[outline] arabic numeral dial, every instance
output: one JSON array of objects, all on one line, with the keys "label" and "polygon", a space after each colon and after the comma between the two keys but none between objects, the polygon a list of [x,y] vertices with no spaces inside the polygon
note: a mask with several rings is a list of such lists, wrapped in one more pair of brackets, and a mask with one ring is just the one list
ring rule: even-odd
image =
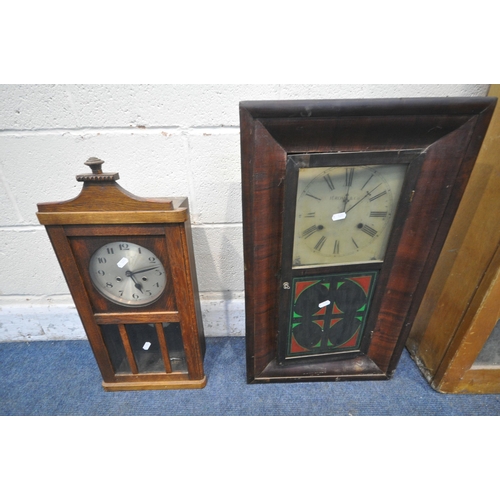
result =
[{"label": "arabic numeral dial", "polygon": [[90,278],[95,289],[104,297],[111,302],[127,307],[143,307],[153,303],[161,297],[166,287],[167,282],[165,269],[159,257],[150,249],[132,242],[118,241],[101,246],[93,253],[88,267]]}]

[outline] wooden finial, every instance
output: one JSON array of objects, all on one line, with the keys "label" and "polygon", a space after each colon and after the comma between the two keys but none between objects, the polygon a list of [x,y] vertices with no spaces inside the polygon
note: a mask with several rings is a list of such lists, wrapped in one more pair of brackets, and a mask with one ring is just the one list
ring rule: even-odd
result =
[{"label": "wooden finial", "polygon": [[93,173],[96,174],[101,174],[103,173],[101,167],[104,162],[104,161],[99,159],[95,157],[90,157],[84,164],[90,167],[91,168]]},{"label": "wooden finial", "polygon": [[82,182],[97,182],[116,181],[119,177],[118,173],[103,173],[101,166],[105,162],[95,157],[90,157],[84,164],[88,166],[92,169],[92,174],[80,174],[76,176],[77,181]]}]

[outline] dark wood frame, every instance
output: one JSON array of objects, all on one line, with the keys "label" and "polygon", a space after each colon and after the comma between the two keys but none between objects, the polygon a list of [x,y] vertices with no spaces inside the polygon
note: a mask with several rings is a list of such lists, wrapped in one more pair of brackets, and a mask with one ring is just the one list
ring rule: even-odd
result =
[{"label": "dark wood frame", "polygon": [[[439,98],[435,99],[404,99],[305,101],[261,101],[240,103],[244,244],[246,313],[247,382],[271,382],[380,379],[388,379],[395,370],[416,312],[463,192],[496,103],[493,98]],[[284,230],[281,214],[285,211],[286,164],[290,154],[361,153],[371,164],[370,154],[409,152],[415,153],[409,163],[413,165],[401,198],[400,213],[394,225],[386,262],[381,271],[385,285],[383,293],[378,293],[371,310],[378,312],[373,320],[370,344],[363,355],[355,358],[280,365],[277,358],[277,342],[283,267],[281,258]]]},{"label": "dark wood frame", "polygon": [[[205,343],[199,298],[187,198],[155,199],[139,198],[124,190],[115,181],[119,174],[83,174],[76,179],[85,181],[81,193],[73,200],[38,204],[37,218],[45,226],[84,327],[102,376],[104,389],[108,391],[161,389],[199,389],[206,385],[203,363]],[[161,259],[168,276],[166,289],[156,302],[144,307],[124,307],[106,300],[95,290],[88,272],[88,264],[92,253],[106,242],[125,240],[135,242],[150,249]],[[165,368],[165,373],[139,373],[125,330],[125,324],[154,323]],[[175,322],[180,324],[183,345],[186,357],[187,373],[172,371],[161,324],[165,322]],[[118,324],[131,374],[115,373],[100,327],[104,324]]]}]

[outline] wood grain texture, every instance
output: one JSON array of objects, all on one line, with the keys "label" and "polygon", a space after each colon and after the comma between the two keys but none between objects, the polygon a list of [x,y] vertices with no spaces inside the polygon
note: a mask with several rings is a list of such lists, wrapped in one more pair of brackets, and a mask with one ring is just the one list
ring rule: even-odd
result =
[{"label": "wood grain texture", "polygon": [[[407,220],[403,229],[403,236],[400,245],[413,253],[411,261],[415,267],[403,269],[402,273],[412,276],[413,284],[408,281],[406,290],[411,299],[408,303],[403,322],[397,328],[400,333],[393,355],[386,369],[390,372],[395,369],[414,318],[449,228],[464,190],[473,165],[470,161],[471,149],[476,155],[480,145],[474,139],[478,137],[484,137],[488,121],[479,123],[479,117],[473,117],[458,129],[427,148],[425,159]],[[447,169],[443,168],[443,156],[450,167]],[[415,241],[419,242],[418,249],[415,248]],[[400,310],[405,309],[399,305]]]},{"label": "wood grain texture", "polygon": [[[464,374],[472,368],[474,362],[500,317],[500,246],[496,252],[460,324],[455,335],[450,344],[434,376],[432,383],[433,387],[442,392],[456,392],[457,381],[461,381],[460,392],[466,392],[469,386],[464,387],[463,378]],[[496,371],[497,389],[500,389],[500,366],[495,370],[488,370],[491,372]]]},{"label": "wood grain texture", "polygon": [[103,313],[95,313],[94,315],[95,321],[99,324],[127,324],[146,323],[179,322],[179,315],[177,311],[167,311],[163,312],[137,312],[129,313],[125,312]]},{"label": "wood grain texture", "polygon": [[132,374],[137,375],[139,372],[132,349],[130,343],[128,335],[124,324],[120,323],[118,327],[120,335],[125,351],[126,355]]},{"label": "wood grain texture", "polygon": [[199,340],[199,326],[202,320],[198,315],[199,308],[196,307],[195,302],[200,299],[194,294],[195,288],[189,260],[188,245],[183,225],[178,224],[165,226],[166,240],[168,244],[172,277],[175,284],[174,289],[180,322],[183,341],[190,379],[197,380],[204,376],[202,363],[204,346]]},{"label": "wood grain texture", "polygon": [[164,381],[118,382],[111,384],[103,382],[102,385],[105,391],[109,392],[124,391],[147,390],[170,390],[193,389],[201,389],[205,387],[208,379],[204,376],[201,380],[175,380],[171,377],[168,381]]},{"label": "wood grain texture", "polygon": [[96,182],[85,182],[79,195],[71,200],[56,202],[49,202],[39,203],[37,215],[40,223],[45,225],[96,224],[125,224],[183,222],[187,220],[187,211],[185,207],[178,207],[182,202],[182,198],[144,198],[138,197],[124,189],[116,181]]},{"label": "wood grain texture", "polygon": [[[276,363],[278,306],[281,287],[281,244],[283,236],[284,186],[287,154],[296,153],[385,153],[412,150],[421,150],[415,161],[416,185],[405,192],[406,214],[395,224],[393,237],[394,247],[388,254],[388,266],[382,269],[383,284],[374,298],[378,312],[366,355],[377,368],[370,374],[375,378],[390,377],[395,369],[422,296],[461,196],[496,102],[489,98],[453,99],[413,99],[337,101],[245,102],[240,104],[245,274],[247,327],[247,377],[249,382],[299,380],[309,380],[314,376],[314,363],[301,375],[297,375],[304,366],[283,366]],[[369,378],[367,372],[359,373],[344,360],[338,359],[321,376],[322,380],[337,380],[340,365],[344,371],[341,376],[351,378]]]},{"label": "wood grain texture", "polygon": [[[475,327],[471,331],[472,323],[489,288],[488,281],[495,272],[495,257],[500,241],[500,228],[497,215],[500,211],[500,164],[498,160],[500,152],[500,115],[497,107],[493,115],[468,184],[417,314],[406,345],[433,386],[443,392],[500,392],[500,384],[494,382],[495,376],[500,380],[500,371],[490,370],[476,370],[472,365],[491,331],[488,326],[495,318],[482,323],[481,332],[476,329],[480,318],[474,320]],[[500,85],[491,85],[489,96],[500,97]]]},{"label": "wood grain texture", "polygon": [[49,226],[46,229],[51,242],[67,283],[88,338],[102,376],[105,382],[114,382],[114,370],[105,345],[99,328],[93,318],[94,311],[90,302],[84,282],[80,274],[75,271],[78,267],[73,253],[70,246],[63,227],[59,226]]},{"label": "wood grain texture", "polygon": [[164,198],[142,198],[134,195],[123,188],[116,181],[108,181],[99,183],[85,182],[79,195],[70,200],[59,202],[46,202],[37,204],[40,212],[79,213],[84,213],[90,211],[108,212],[155,211],[170,211],[174,209],[172,199]]},{"label": "wood grain texture", "polygon": [[[260,297],[258,301],[246,301],[246,329],[247,355],[247,366],[250,380],[253,378],[254,368],[257,373],[263,370],[276,354],[277,317],[273,313],[277,306],[280,278],[278,274],[280,256],[274,248],[281,238],[281,226],[266,224],[271,214],[282,214],[283,196],[279,189],[276,196],[270,196],[270,189],[280,186],[284,178],[286,153],[272,138],[263,126],[258,122],[253,122],[243,108],[242,113],[243,125],[248,132],[242,135],[242,160],[246,165],[242,168],[243,180],[242,184],[244,201],[243,210],[245,276],[245,296]],[[253,148],[253,136],[261,147]],[[256,338],[254,332],[259,332]]]},{"label": "wood grain texture", "polygon": [[120,212],[116,211],[104,212],[87,212],[71,213],[49,212],[38,212],[37,216],[40,223],[46,225],[93,224],[127,224],[162,223],[172,223],[185,221],[187,216],[185,210],[177,210],[170,212],[165,212],[159,211],[148,213],[137,211]]},{"label": "wood grain texture", "polygon": [[156,323],[155,325],[158,339],[162,355],[163,362],[167,373],[171,373],[172,369],[170,361],[170,357],[168,347],[166,342],[163,328],[162,323]]},{"label": "wood grain texture", "polygon": [[189,275],[190,285],[192,289],[192,295],[194,303],[194,313],[196,321],[196,325],[198,334],[198,340],[202,357],[204,356],[206,348],[201,306],[198,284],[196,260],[193,241],[191,225],[189,222],[189,203],[187,197],[179,204],[179,208],[182,208],[186,210],[187,217],[181,226],[181,232],[184,235],[183,240],[184,241],[183,248],[185,253],[184,262]]},{"label": "wood grain texture", "polygon": [[323,381],[373,380],[385,380],[389,377],[365,354],[352,359],[341,359],[335,362],[327,361],[302,362],[288,365],[285,369],[273,359],[258,376],[255,381],[260,383],[277,382]]},{"label": "wood grain texture", "polygon": [[[79,176],[84,183],[81,193],[70,201],[39,203],[37,215],[40,222],[45,225],[83,324],[102,375],[104,390],[191,389],[204,387],[206,383],[203,366],[203,359],[205,347],[189,218],[189,206],[186,198],[140,198],[126,191],[115,182],[119,175],[98,173]],[[89,263],[92,255],[103,245],[120,241],[132,242],[153,252],[161,261],[166,273],[166,287],[155,302],[144,307],[127,307],[110,302],[95,289],[89,273]],[[158,338],[158,355],[163,359],[164,373],[149,373],[147,367],[141,368],[132,346],[141,342],[141,334],[147,335],[152,324]],[[188,373],[172,372],[168,341],[165,336],[162,323],[179,323],[182,337],[182,350],[186,356]],[[115,373],[100,325],[117,325],[118,340],[132,374]],[[138,328],[139,324],[146,324],[145,331]]]}]

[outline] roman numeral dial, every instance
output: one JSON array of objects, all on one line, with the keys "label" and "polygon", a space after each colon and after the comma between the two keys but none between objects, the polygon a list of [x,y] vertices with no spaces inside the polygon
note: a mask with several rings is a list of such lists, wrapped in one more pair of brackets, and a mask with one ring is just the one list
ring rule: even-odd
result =
[{"label": "roman numeral dial", "polygon": [[317,167],[299,168],[293,247],[293,260],[295,267],[339,265],[360,262],[383,261],[406,172],[406,165],[377,165]]}]

